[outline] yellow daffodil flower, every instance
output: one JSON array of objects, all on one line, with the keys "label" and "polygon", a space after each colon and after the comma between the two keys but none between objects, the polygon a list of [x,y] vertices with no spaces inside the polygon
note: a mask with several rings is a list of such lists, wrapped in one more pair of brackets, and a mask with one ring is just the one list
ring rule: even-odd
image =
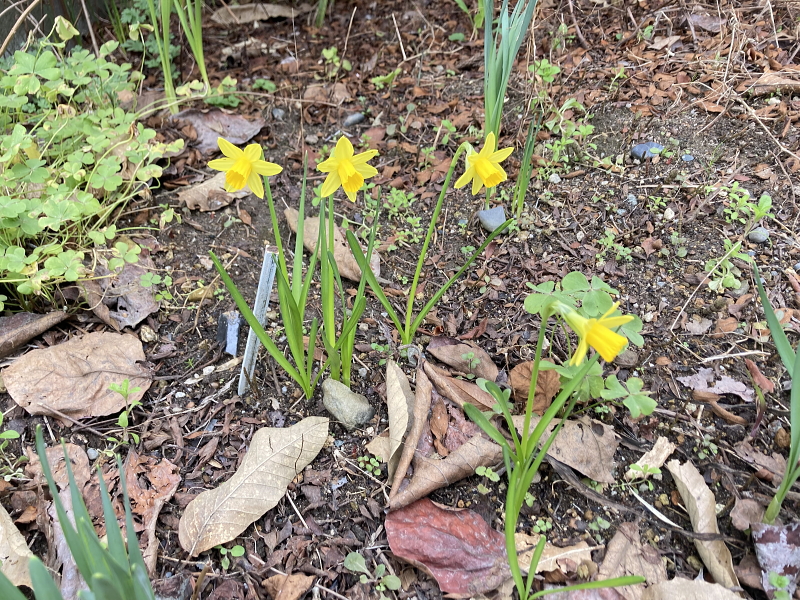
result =
[{"label": "yellow daffodil flower", "polygon": [[377,169],[366,163],[378,154],[377,150],[370,150],[354,156],[353,144],[343,135],[338,141],[334,150],[330,157],[318,165],[317,169],[321,172],[328,174],[323,184],[321,192],[321,197],[327,197],[331,195],[341,186],[350,200],[356,202],[356,192],[364,185],[364,180],[378,174]]},{"label": "yellow daffodil flower", "polygon": [[477,194],[483,186],[490,188],[494,187],[507,179],[507,174],[499,163],[506,159],[514,151],[511,147],[496,151],[496,139],[494,133],[490,132],[487,137],[484,146],[480,152],[468,154],[466,158],[468,166],[467,170],[455,183],[455,189],[463,187],[471,180],[472,184],[472,195]]},{"label": "yellow daffodil flower", "polygon": [[218,142],[219,147],[225,157],[207,162],[210,168],[226,173],[225,182],[225,190],[231,192],[241,190],[247,185],[256,196],[263,199],[264,195],[264,190],[261,177],[276,175],[282,171],[282,167],[273,163],[263,160],[263,149],[257,144],[250,144],[243,151],[220,136]]},{"label": "yellow daffodil flower", "polygon": [[623,350],[628,340],[623,336],[611,330],[635,319],[632,315],[609,316],[617,309],[620,303],[615,303],[607,312],[598,319],[588,319],[582,316],[572,308],[562,304],[559,311],[572,330],[578,335],[579,345],[569,364],[576,365],[582,363],[590,346],[596,350],[605,361],[611,361]]}]

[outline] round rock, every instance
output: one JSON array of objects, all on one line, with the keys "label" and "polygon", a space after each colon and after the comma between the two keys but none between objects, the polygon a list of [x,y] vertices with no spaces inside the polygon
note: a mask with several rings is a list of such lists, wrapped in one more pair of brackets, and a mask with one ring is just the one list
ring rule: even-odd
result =
[{"label": "round rock", "polygon": [[365,117],[363,113],[358,112],[349,115],[344,119],[343,123],[343,127],[350,127],[358,124],[364,121]]},{"label": "round rock", "polygon": [[557,173],[553,173],[549,176],[548,180],[550,183],[557,184],[561,183],[561,178]]},{"label": "round rock", "polygon": [[479,211],[477,215],[482,227],[486,230],[491,233],[503,224],[506,220],[505,208],[501,205],[500,205],[489,209]]},{"label": "round rock", "polygon": [[278,121],[283,120],[284,116],[285,116],[285,112],[283,109],[279,108],[273,108],[272,111],[272,115],[274,119]]},{"label": "round rock", "polygon": [[370,404],[365,396],[353,392],[345,385],[332,379],[326,379],[322,385],[324,406],[331,414],[349,430],[365,424],[374,416],[375,410]]},{"label": "round rock", "polygon": [[[662,145],[655,142],[644,142],[633,147],[631,151],[631,156],[635,159],[642,160],[655,157],[660,151],[664,149]],[[654,149],[657,152],[653,152]]]},{"label": "round rock", "polygon": [[761,244],[766,242],[770,236],[770,232],[766,228],[762,227],[757,227],[750,231],[747,237],[750,242],[757,243]]}]

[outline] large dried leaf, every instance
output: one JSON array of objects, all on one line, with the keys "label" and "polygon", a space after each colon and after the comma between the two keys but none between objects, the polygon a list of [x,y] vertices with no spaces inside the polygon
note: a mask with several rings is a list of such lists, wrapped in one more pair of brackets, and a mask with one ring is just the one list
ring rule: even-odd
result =
[{"label": "large dried leaf", "polygon": [[[643,455],[635,464],[641,467],[647,466],[660,469],[663,465],[668,457],[673,453],[677,446],[661,435],[656,441],[652,449]],[[649,477],[649,473],[645,471],[634,471],[629,468],[625,475],[625,480],[630,481],[636,479]]]},{"label": "large dried leaf", "polygon": [[34,555],[28,547],[24,538],[15,525],[9,514],[1,504],[0,506],[0,571],[16,586],[24,585],[31,588],[31,582],[28,567],[29,558]]},{"label": "large dried leaf", "polygon": [[231,5],[217,10],[211,15],[211,20],[221,25],[239,25],[256,21],[278,18],[296,18],[311,11],[313,7],[305,3],[295,7],[271,3],[252,3],[254,4]]},{"label": "large dried leaf", "polygon": [[283,496],[289,483],[316,457],[327,437],[329,420],[323,417],[309,417],[288,428],[262,428],[254,434],[249,448],[236,473],[226,482],[216,489],[203,492],[189,503],[180,521],[179,528],[179,540],[182,547],[192,556],[233,539],[267,511],[275,506]]},{"label": "large dried leaf", "polygon": [[390,510],[396,510],[406,506],[435,490],[446,487],[459,480],[472,475],[478,466],[495,466],[502,462],[502,451],[500,446],[488,440],[479,434],[474,436],[456,450],[443,459],[435,459],[417,455],[414,462],[414,474],[408,486],[400,491],[390,499],[389,506]]},{"label": "large dried leaf", "polygon": [[[706,484],[703,477],[694,465],[688,462],[682,465],[676,460],[672,460],[666,465],[674,479],[677,488],[688,512],[694,531],[698,533],[707,533],[718,534],[719,530],[716,515],[716,501],[713,493]],[[739,586],[738,580],[734,572],[731,554],[724,542],[720,540],[708,541],[695,539],[694,542],[700,556],[715,581],[725,587]]]},{"label": "large dried leaf", "polygon": [[44,315],[40,314],[21,312],[8,317],[0,317],[0,358],[4,358],[33,338],[43,333],[69,316],[65,311],[54,311]]},{"label": "large dried leaf", "polygon": [[[338,225],[334,230],[334,258],[341,276],[354,281],[361,281],[361,271],[346,242],[345,237]],[[312,255],[316,248],[319,232],[319,217],[306,217],[303,224],[304,246]],[[292,208],[285,208],[284,215],[292,232],[297,232],[299,212]],[[373,252],[370,259],[370,267],[376,277],[380,277],[380,257],[378,252]]]},{"label": "large dried leaf", "polygon": [[460,342],[452,338],[440,337],[434,337],[427,346],[427,350],[437,359],[464,374],[471,374],[478,378],[482,378],[491,381],[496,381],[499,370],[487,352],[474,343],[468,342]]},{"label": "large dried leaf", "polygon": [[700,368],[696,374],[677,378],[682,384],[693,390],[698,391],[715,393],[720,395],[729,394],[733,394],[737,395],[747,402],[752,402],[754,397],[754,391],[746,385],[727,376],[723,376],[717,381],[713,369],[709,368]]},{"label": "large dried leaf", "polygon": [[718,584],[709,583],[699,579],[692,580],[677,578],[672,580],[660,582],[647,588],[642,596],[643,600],[741,600],[741,596]]},{"label": "large dried leaf", "polygon": [[311,575],[307,575],[300,573],[294,573],[290,575],[275,575],[264,580],[262,584],[270,596],[275,600],[298,600],[303,597],[314,582],[315,577]]},{"label": "large dried leaf", "polygon": [[422,499],[409,506],[388,514],[385,523],[388,542],[394,555],[409,562],[434,577],[442,590],[454,598],[467,598],[495,589],[510,576],[503,535],[491,528],[481,516],[470,510],[447,510],[436,505],[428,499]]},{"label": "large dried leaf", "polygon": [[[222,137],[233,144],[239,146],[243,145],[256,135],[265,125],[266,121],[260,117],[248,119],[240,115],[216,109],[207,110],[187,109],[172,116],[169,120],[176,128],[193,127],[196,133],[196,138],[193,142],[193,146],[203,154],[218,152],[218,138]],[[228,9],[220,9],[221,12]],[[235,10],[236,7],[229,7]]]},{"label": "large dried leaf", "polygon": [[139,401],[151,384],[151,374],[137,362],[145,360],[141,340],[131,335],[95,331],[80,338],[73,338],[59,345],[29,352],[3,371],[3,380],[14,401],[33,415],[43,414],[56,416],[52,409],[62,412],[75,419],[108,415],[122,410],[125,406],[125,400],[120,394],[109,390],[110,383],[121,384],[125,378],[130,379],[130,389],[137,387],[142,389],[129,395],[129,402]]},{"label": "large dried leaf", "polygon": [[[567,420],[548,450],[548,455],[573,468],[597,482],[606,483],[615,483],[613,472],[615,467],[614,456],[619,443],[612,427],[584,416],[578,420]],[[513,416],[515,426],[520,434],[524,425],[524,416]],[[557,424],[557,420],[549,425],[541,439],[540,444],[545,442],[553,429]],[[531,420],[530,428],[532,432],[539,420],[535,414]]]},{"label": "large dried leaf", "polygon": [[[574,545],[566,547],[555,547],[547,541],[541,557],[536,567],[536,573],[561,570],[565,575],[575,573],[579,565],[585,561],[592,561],[591,552],[603,547],[591,547],[583,540]],[[515,533],[515,541],[520,567],[525,575],[529,570],[534,550],[541,535],[529,535],[521,533]]]},{"label": "large dried leaf", "polygon": [[769,580],[770,572],[787,577],[789,585],[785,588],[790,597],[794,595],[797,585],[798,570],[800,566],[800,523],[796,522],[787,525],[769,525],[761,523],[754,523],[752,529],[752,534],[758,560],[762,570],[761,582],[764,589],[769,595],[777,589]]},{"label": "large dried leaf", "polygon": [[125,466],[126,483],[131,500],[133,512],[142,517],[144,528],[144,534],[140,536],[140,544],[144,545],[143,558],[149,574],[154,576],[159,546],[159,541],[155,532],[159,515],[164,504],[172,498],[181,482],[181,478],[178,467],[166,459],[159,460],[153,457],[141,456],[131,448],[126,459]]},{"label": "large dried leaf", "polygon": [[413,409],[414,401],[414,395],[410,387],[408,379],[405,374],[393,360],[389,360],[386,365],[387,403],[389,424],[389,453],[386,459],[388,466],[388,473],[390,480],[393,476],[400,459],[401,453],[397,451],[402,448],[410,420],[410,414]]},{"label": "large dried leaf", "polygon": [[[549,406],[561,387],[560,375],[554,370],[539,370],[532,411],[541,416]],[[514,400],[517,406],[526,406],[532,375],[534,361],[528,361],[518,365],[512,369],[509,375],[510,384],[512,388]]]},{"label": "large dried leaf", "polygon": [[492,408],[496,402],[491,395],[481,389],[474,383],[452,377],[444,370],[436,367],[427,361],[424,365],[425,371],[438,392],[443,396],[454,402],[463,408],[465,403],[474,404],[482,410],[488,410]]},{"label": "large dried leaf", "polygon": [[241,190],[234,192],[225,192],[225,185],[226,173],[220,172],[209,179],[193,186],[184,188],[177,194],[179,201],[183,202],[191,210],[198,209],[203,212],[216,211],[229,205],[237,198],[244,198],[250,193],[246,190]]},{"label": "large dried leaf", "polygon": [[406,438],[392,483],[390,499],[397,493],[414,456],[415,450],[426,425],[431,403],[432,386],[421,365],[419,365],[417,371],[412,423],[411,427]]},{"label": "large dried leaf", "polygon": [[[642,545],[640,541],[639,531],[637,523],[621,523],[616,533],[607,546],[605,557],[599,570],[597,579],[602,580],[620,577],[637,575],[644,577],[648,586],[667,580],[666,570],[657,550],[648,544]],[[642,600],[645,589],[644,584],[639,584],[616,589],[627,600]]]},{"label": "large dried leaf", "polygon": [[[144,274],[153,272],[155,268],[154,264],[147,250],[142,250],[138,263],[125,263],[121,271],[113,274],[108,271],[106,261],[100,261],[95,270],[95,274],[99,279],[100,286],[102,293],[102,301],[109,309],[107,315],[117,323],[115,329],[119,330],[126,327],[134,327],[151,314],[158,311],[160,304],[154,300],[152,287],[148,288],[141,285],[141,279]],[[131,240],[125,240],[130,246],[135,242]]]},{"label": "large dried leaf", "polygon": [[786,459],[781,454],[774,452],[770,455],[765,454],[755,449],[745,440],[734,445],[735,452],[740,458],[761,470],[765,478],[770,477],[774,485],[779,485],[786,469]]}]

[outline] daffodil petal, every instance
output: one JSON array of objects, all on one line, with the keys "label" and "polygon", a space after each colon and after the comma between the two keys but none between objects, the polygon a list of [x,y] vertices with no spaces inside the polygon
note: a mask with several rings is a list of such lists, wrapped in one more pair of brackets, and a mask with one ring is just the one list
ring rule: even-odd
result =
[{"label": "daffodil petal", "polygon": [[339,161],[333,154],[332,156],[317,165],[317,170],[324,173],[327,173],[336,171],[338,167]]},{"label": "daffodil petal", "polygon": [[252,167],[253,171],[259,175],[264,176],[271,176],[276,175],[282,172],[282,167],[276,164],[266,161],[260,160],[253,163]]},{"label": "daffodil petal", "polygon": [[574,354],[571,359],[569,364],[573,366],[577,365],[583,362],[588,351],[588,343],[584,339],[580,339],[579,344]]},{"label": "daffodil petal", "polygon": [[264,189],[261,176],[253,171],[248,179],[247,184],[251,191],[259,198],[263,199],[264,195]]},{"label": "daffodil petal", "polygon": [[586,342],[590,345],[608,362],[612,360],[620,353],[627,343],[626,338],[600,325],[597,325],[589,331],[586,337]]},{"label": "daffodil petal", "polygon": [[252,162],[258,161],[262,159],[263,155],[263,151],[261,147],[257,144],[251,144],[246,146],[243,152],[246,158]]},{"label": "daffodil petal", "polygon": [[243,151],[228,141],[221,137],[218,137],[218,144],[220,149],[225,156],[232,159],[238,159],[243,153]]},{"label": "daffodil petal", "polygon": [[235,164],[236,160],[232,158],[220,158],[208,162],[207,166],[212,169],[222,171],[226,171],[232,168]]},{"label": "daffodil petal", "polygon": [[489,160],[494,163],[498,163],[503,161],[509,157],[513,151],[513,147],[508,147],[495,152],[490,156]]},{"label": "daffodil petal", "polygon": [[474,168],[470,166],[466,171],[461,177],[459,177],[454,186],[455,189],[459,189],[465,186],[471,180],[474,178],[475,174]]},{"label": "daffodil petal", "polygon": [[631,315],[622,315],[615,317],[609,317],[600,319],[600,323],[604,326],[612,329],[618,327],[627,323],[633,320],[635,318]]},{"label": "daffodil petal", "polygon": [[338,172],[334,170],[329,173],[324,182],[320,193],[322,197],[327,197],[333,194],[341,185],[341,179],[338,174]]},{"label": "daffodil petal", "polygon": [[476,195],[484,185],[483,182],[480,177],[476,175],[473,179],[472,184],[472,192],[471,190],[472,195]]},{"label": "daffodil petal", "polygon": [[353,191],[347,191],[349,190],[343,188],[347,196],[351,202],[356,202],[356,196],[357,190]]},{"label": "daffodil petal", "polygon": [[354,151],[352,144],[346,136],[343,136],[338,140],[334,154],[339,160],[346,158],[350,159],[353,157]]},{"label": "daffodil petal", "polygon": [[350,159],[352,164],[355,166],[357,166],[365,163],[373,158],[378,155],[378,150],[369,150],[354,156]]},{"label": "daffodil petal", "polygon": [[354,164],[355,170],[365,179],[378,175],[377,169],[371,165],[365,164]]}]

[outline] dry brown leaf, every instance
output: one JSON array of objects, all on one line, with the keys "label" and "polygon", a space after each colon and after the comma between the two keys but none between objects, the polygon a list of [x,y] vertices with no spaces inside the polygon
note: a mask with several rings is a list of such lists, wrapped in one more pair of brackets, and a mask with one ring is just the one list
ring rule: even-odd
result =
[{"label": "dry brown leaf", "polygon": [[476,344],[469,342],[460,342],[452,338],[434,337],[427,347],[428,351],[439,360],[453,368],[461,373],[473,375],[477,378],[481,378],[491,381],[495,381],[499,371],[489,355]]},{"label": "dry brown leaf", "polygon": [[427,422],[428,413],[431,405],[432,386],[421,365],[417,367],[415,397],[414,402],[412,424],[407,436],[393,480],[390,495],[390,499],[399,491],[400,486],[413,459],[416,448]]},{"label": "dry brown leaf", "polygon": [[696,374],[683,377],[677,377],[678,381],[691,389],[699,391],[706,391],[718,394],[733,394],[737,395],[747,402],[752,402],[754,393],[752,389],[748,388],[745,384],[737,381],[727,376],[723,376],[717,381],[712,368],[700,368]]},{"label": "dry brown leaf", "polygon": [[216,10],[211,17],[212,21],[221,25],[239,25],[256,21],[280,18],[295,18],[311,11],[313,7],[306,3],[294,7],[279,4],[267,3],[255,3],[251,4],[232,5]]},{"label": "dry brown leaf", "polygon": [[424,362],[424,368],[426,373],[438,392],[443,396],[454,402],[463,408],[465,403],[470,403],[475,405],[483,410],[491,409],[496,402],[491,395],[479,388],[476,384],[451,377],[445,370],[436,367],[428,362]]},{"label": "dry brown leaf", "polygon": [[[716,501],[714,495],[706,484],[703,477],[692,463],[688,462],[682,465],[676,460],[671,460],[667,465],[686,508],[689,514],[694,531],[698,533],[709,533],[718,534],[719,530],[716,517]],[[738,581],[733,569],[732,558],[730,552],[722,540],[708,541],[695,539],[694,543],[702,560],[717,583],[726,587],[739,586]]]},{"label": "dry brown leaf", "polygon": [[718,584],[709,583],[702,580],[692,580],[677,578],[661,582],[647,588],[641,600],[742,600],[739,595]]},{"label": "dry brown leaf", "polygon": [[780,454],[774,451],[771,455],[767,455],[755,449],[748,443],[743,441],[734,445],[734,449],[740,458],[760,469],[762,469],[769,473],[773,484],[778,485],[782,479],[786,468],[786,459]]},{"label": "dry brown leaf", "polygon": [[54,311],[46,314],[39,314],[23,312],[16,313],[8,317],[0,317],[0,358],[4,358],[33,338],[45,332],[68,317],[68,313],[61,311]]},{"label": "dry brown leaf", "polygon": [[237,198],[244,198],[250,193],[246,190],[241,190],[234,192],[225,192],[225,185],[226,173],[220,172],[209,179],[198,184],[183,189],[177,193],[179,201],[183,202],[191,210],[199,210],[204,212],[215,211],[229,205]]},{"label": "dry brown leaf", "polygon": [[[676,448],[677,446],[661,435],[656,441],[652,449],[646,453],[635,463],[641,467],[647,466],[651,467],[660,468]],[[645,472],[628,469],[624,477],[628,481],[639,478],[646,478],[650,475]]]},{"label": "dry brown leaf", "polygon": [[[640,543],[639,529],[636,523],[627,522],[620,525],[615,535],[608,543],[604,560],[599,570],[597,580],[603,580],[619,577],[636,575],[644,577],[648,586],[652,586],[667,579],[666,569],[657,550],[649,545]],[[644,584],[620,587],[616,590],[627,600],[642,600],[645,589]]]},{"label": "dry brown leaf", "polygon": [[309,589],[314,581],[315,576],[298,573],[294,573],[289,575],[275,575],[263,581],[262,585],[273,600],[297,600],[302,597]]},{"label": "dry brown leaf", "polygon": [[203,492],[189,503],[179,523],[179,540],[182,547],[192,556],[233,539],[267,511],[275,506],[283,496],[289,483],[315,458],[327,438],[329,419],[322,417],[309,417],[288,428],[262,428],[254,434],[248,451],[234,475],[216,489]]},{"label": "dry brown leaf", "polygon": [[723,338],[726,334],[734,332],[739,327],[739,320],[735,317],[728,317],[717,320],[714,332],[709,336],[715,339]]},{"label": "dry brown leaf", "polygon": [[168,122],[178,129],[187,126],[194,128],[196,136],[192,143],[193,147],[203,154],[219,152],[218,138],[222,137],[234,145],[242,146],[258,133],[266,124],[265,118],[259,117],[246,118],[234,112],[229,112],[214,108],[210,110],[188,109],[180,112],[170,117]]},{"label": "dry brown leaf", "polygon": [[795,77],[788,77],[783,74],[774,72],[769,72],[761,75],[757,81],[752,86],[750,90],[753,95],[758,96],[766,95],[775,93],[779,91],[790,92],[800,90],[800,81]]},{"label": "dry brown leaf", "polygon": [[[339,227],[334,227],[334,257],[341,276],[354,281],[360,281],[361,271],[346,242],[344,235]],[[315,252],[319,231],[319,217],[306,217],[304,221],[304,247],[311,253]],[[291,230],[297,232],[299,212],[292,208],[285,208],[284,215]],[[371,257],[370,266],[376,277],[380,277],[380,257],[378,252],[373,252]]]},{"label": "dry brown leaf", "polygon": [[151,384],[151,374],[137,363],[145,360],[141,341],[133,335],[102,332],[94,332],[79,338],[73,338],[59,345],[31,351],[20,358],[3,371],[3,379],[10,394],[17,404],[33,415],[44,414],[56,416],[48,407],[60,411],[75,419],[108,415],[122,410],[125,406],[125,400],[120,394],[109,390],[110,383],[121,384],[125,378],[130,379],[130,388],[139,387],[140,391],[129,394],[129,402],[139,401]]},{"label": "dry brown leaf", "polygon": [[[585,541],[581,541],[574,545],[561,548],[546,542],[543,553],[536,568],[536,573],[560,570],[565,574],[575,573],[580,562],[592,560],[591,552],[602,548],[603,546],[590,547]],[[515,533],[515,540],[519,564],[524,574],[528,573],[534,549],[541,535],[529,535],[521,533]]]},{"label": "dry brown leaf", "polygon": [[442,456],[446,456],[450,453],[444,445],[444,440],[449,428],[449,415],[446,407],[439,395],[433,400],[431,408],[430,427],[432,433],[434,437],[434,445],[438,453]]},{"label": "dry brown leaf", "polygon": [[502,450],[500,446],[488,440],[481,435],[474,436],[444,459],[435,459],[419,456],[415,458],[414,464],[415,468],[413,478],[406,488],[396,494],[389,502],[389,510],[396,510],[408,505],[435,490],[449,485],[466,477],[473,475],[477,466],[495,466],[502,462]]},{"label": "dry brown leaf", "polygon": [[[559,374],[554,370],[539,370],[532,411],[541,416],[550,405],[553,399],[560,389],[561,385]],[[533,361],[526,361],[513,368],[509,375],[515,403],[519,406],[524,406],[527,402],[532,373]]]},{"label": "dry brown leaf", "polygon": [[765,511],[764,507],[754,499],[737,498],[734,506],[730,514],[732,526],[741,532],[751,528],[752,524],[762,522]]},{"label": "dry brown leaf", "polygon": [[[585,416],[578,420],[567,420],[549,448],[548,455],[573,468],[597,482],[606,483],[615,483],[613,472],[615,465],[613,458],[618,446],[617,438],[613,428]],[[524,423],[524,415],[513,416],[513,421],[517,431],[521,433]],[[558,422],[556,421],[549,425],[539,443],[544,443]],[[540,420],[535,414],[530,423],[531,432]]]},{"label": "dry brown leaf", "polygon": [[746,367],[750,373],[754,381],[764,393],[773,393],[775,388],[774,384],[763,375],[756,364],[749,359],[745,359]]},{"label": "dry brown leaf", "polygon": [[15,525],[9,514],[1,504],[0,506],[0,571],[16,586],[24,585],[31,588],[31,582],[28,567],[29,558],[34,555],[28,547],[24,538]]},{"label": "dry brown leaf", "polygon": [[684,325],[684,329],[691,334],[696,335],[700,335],[704,334],[712,327],[713,323],[710,319],[702,318],[702,319],[695,315],[692,320],[687,321]]},{"label": "dry brown leaf", "polygon": [[408,379],[405,374],[393,360],[388,360],[386,366],[387,401],[389,425],[389,453],[385,458],[388,465],[388,472],[389,478],[393,477],[400,459],[401,453],[397,451],[402,447],[408,428],[410,420],[410,414],[413,409],[414,397]]},{"label": "dry brown leaf", "polygon": [[[115,329],[119,330],[126,327],[134,327],[151,314],[158,311],[160,304],[153,299],[153,288],[146,288],[141,285],[142,275],[155,271],[155,266],[147,250],[143,249],[137,263],[125,263],[121,271],[112,274],[107,268],[107,261],[100,259],[95,269],[95,274],[99,279],[103,303],[109,308],[108,316],[116,322]],[[135,243],[132,239],[121,236],[117,240],[126,242],[129,246]]]}]

